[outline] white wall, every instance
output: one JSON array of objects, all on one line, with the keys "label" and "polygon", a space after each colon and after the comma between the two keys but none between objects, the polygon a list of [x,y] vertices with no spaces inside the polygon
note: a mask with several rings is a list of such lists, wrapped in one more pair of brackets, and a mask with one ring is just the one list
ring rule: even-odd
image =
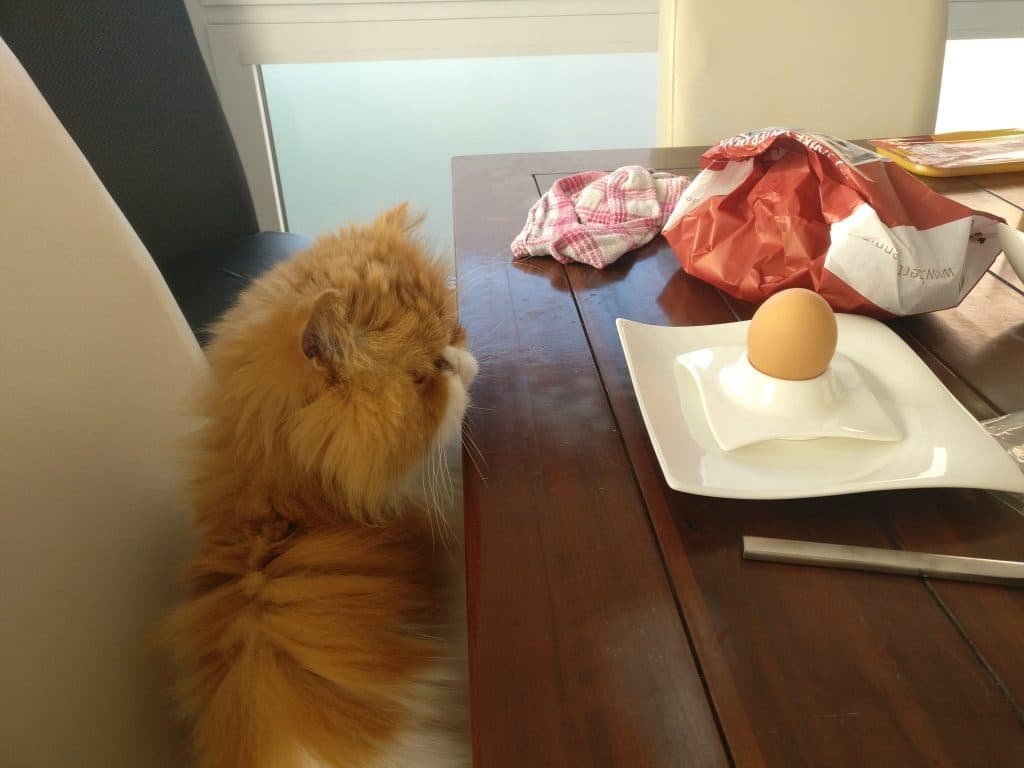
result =
[{"label": "white wall", "polygon": [[[653,52],[656,48],[658,0],[185,0],[203,51],[209,63],[253,192],[261,227],[272,228],[280,225],[278,182],[271,158],[262,95],[256,69],[259,65],[310,62],[597,53]],[[1024,0],[949,0],[949,39],[1024,37]]]},{"label": "white wall", "polygon": [[276,228],[281,224],[277,172],[270,160],[271,150],[257,69],[260,65],[323,62],[413,60],[539,55],[632,53],[655,51],[658,0],[272,0],[186,0],[196,26],[207,31],[200,43],[208,42],[210,67],[252,190],[261,228]]},{"label": "white wall", "polygon": [[942,84],[936,127],[937,132],[1007,128],[1024,128],[1024,99],[1020,95],[1022,88],[1019,77],[1024,71],[1024,37],[1008,39],[951,40],[947,42]]},{"label": "white wall", "polygon": [[450,159],[454,155],[652,146],[654,142],[656,53],[643,53],[264,65],[263,79],[290,231],[312,233],[330,230],[350,219],[364,219],[405,199],[428,211],[427,228],[443,249],[451,249]]}]

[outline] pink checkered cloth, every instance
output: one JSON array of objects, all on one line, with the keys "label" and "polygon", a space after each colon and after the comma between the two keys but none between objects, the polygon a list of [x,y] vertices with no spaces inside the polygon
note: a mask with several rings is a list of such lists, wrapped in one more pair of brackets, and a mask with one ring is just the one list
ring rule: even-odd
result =
[{"label": "pink checkered cloth", "polygon": [[648,243],[660,231],[690,179],[662,172],[653,172],[640,166],[625,166],[610,173],[584,172],[557,180],[529,211],[524,228],[510,246],[516,260],[549,254],[561,263],[576,261],[601,269],[612,263],[624,253]]}]

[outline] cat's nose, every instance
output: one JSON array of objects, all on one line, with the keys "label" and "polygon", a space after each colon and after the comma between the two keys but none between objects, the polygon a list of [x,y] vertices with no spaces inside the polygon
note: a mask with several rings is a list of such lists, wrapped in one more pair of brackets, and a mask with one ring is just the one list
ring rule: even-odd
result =
[{"label": "cat's nose", "polygon": [[444,357],[451,366],[453,370],[460,378],[464,387],[468,387],[477,374],[478,369],[478,365],[475,359],[469,352],[450,345],[444,352]]},{"label": "cat's nose", "polygon": [[459,374],[464,384],[464,386],[468,388],[478,372],[478,364],[474,357],[469,352],[460,350],[460,360]]}]

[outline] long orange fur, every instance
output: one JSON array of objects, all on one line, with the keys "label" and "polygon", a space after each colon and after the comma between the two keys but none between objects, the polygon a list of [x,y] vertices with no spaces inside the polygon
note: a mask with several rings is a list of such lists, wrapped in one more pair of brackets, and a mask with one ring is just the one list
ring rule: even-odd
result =
[{"label": "long orange fur", "polygon": [[449,650],[439,646],[437,627],[445,623],[446,556],[435,544],[432,521],[422,505],[402,490],[403,482],[437,443],[446,418],[454,372],[444,350],[465,345],[443,270],[423,255],[404,205],[367,225],[342,229],[258,279],[216,326],[208,350],[210,377],[199,407],[204,425],[198,437],[194,467],[193,500],[200,547],[190,568],[190,599],[169,618],[165,629],[181,672],[178,697],[191,729],[197,765],[203,768],[291,768],[317,764],[339,768],[374,766],[417,717],[408,697],[415,678]]}]

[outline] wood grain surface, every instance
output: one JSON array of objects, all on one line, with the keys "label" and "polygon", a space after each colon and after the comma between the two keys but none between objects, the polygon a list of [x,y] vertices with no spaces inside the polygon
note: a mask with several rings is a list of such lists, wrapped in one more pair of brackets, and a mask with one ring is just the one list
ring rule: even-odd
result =
[{"label": "wood grain surface", "polygon": [[512,265],[508,246],[538,193],[529,172],[509,171],[469,159],[456,163],[457,178],[474,178],[476,184],[455,186],[457,217],[460,310],[482,372],[474,386],[469,428],[482,456],[475,472],[472,453],[464,460],[470,653],[475,763],[482,766],[674,766],[680,755],[689,755],[700,765],[727,765],[718,729],[705,694],[648,519],[592,359],[564,271],[552,261]]},{"label": "wood grain surface", "polygon": [[[634,163],[693,176],[700,151],[680,149],[457,158],[453,164],[460,307],[483,372],[475,389],[471,428],[487,466],[480,475],[465,458],[472,711],[476,766],[799,766],[1008,766],[1024,764],[1024,592],[1003,587],[745,561],[739,555],[743,534],[1019,559],[1024,558],[1024,519],[989,493],[967,490],[928,489],[780,501],[738,501],[681,494],[666,487],[639,412],[614,323],[617,316],[660,325],[697,325],[749,318],[754,309],[685,274],[661,237],[601,271],[540,258],[513,265],[508,247],[535,199],[561,175]],[[999,260],[960,307],[891,324],[976,418],[1024,408],[1024,292],[1007,265]],[[1021,226],[1024,180],[990,177],[935,181],[937,191]]]}]

